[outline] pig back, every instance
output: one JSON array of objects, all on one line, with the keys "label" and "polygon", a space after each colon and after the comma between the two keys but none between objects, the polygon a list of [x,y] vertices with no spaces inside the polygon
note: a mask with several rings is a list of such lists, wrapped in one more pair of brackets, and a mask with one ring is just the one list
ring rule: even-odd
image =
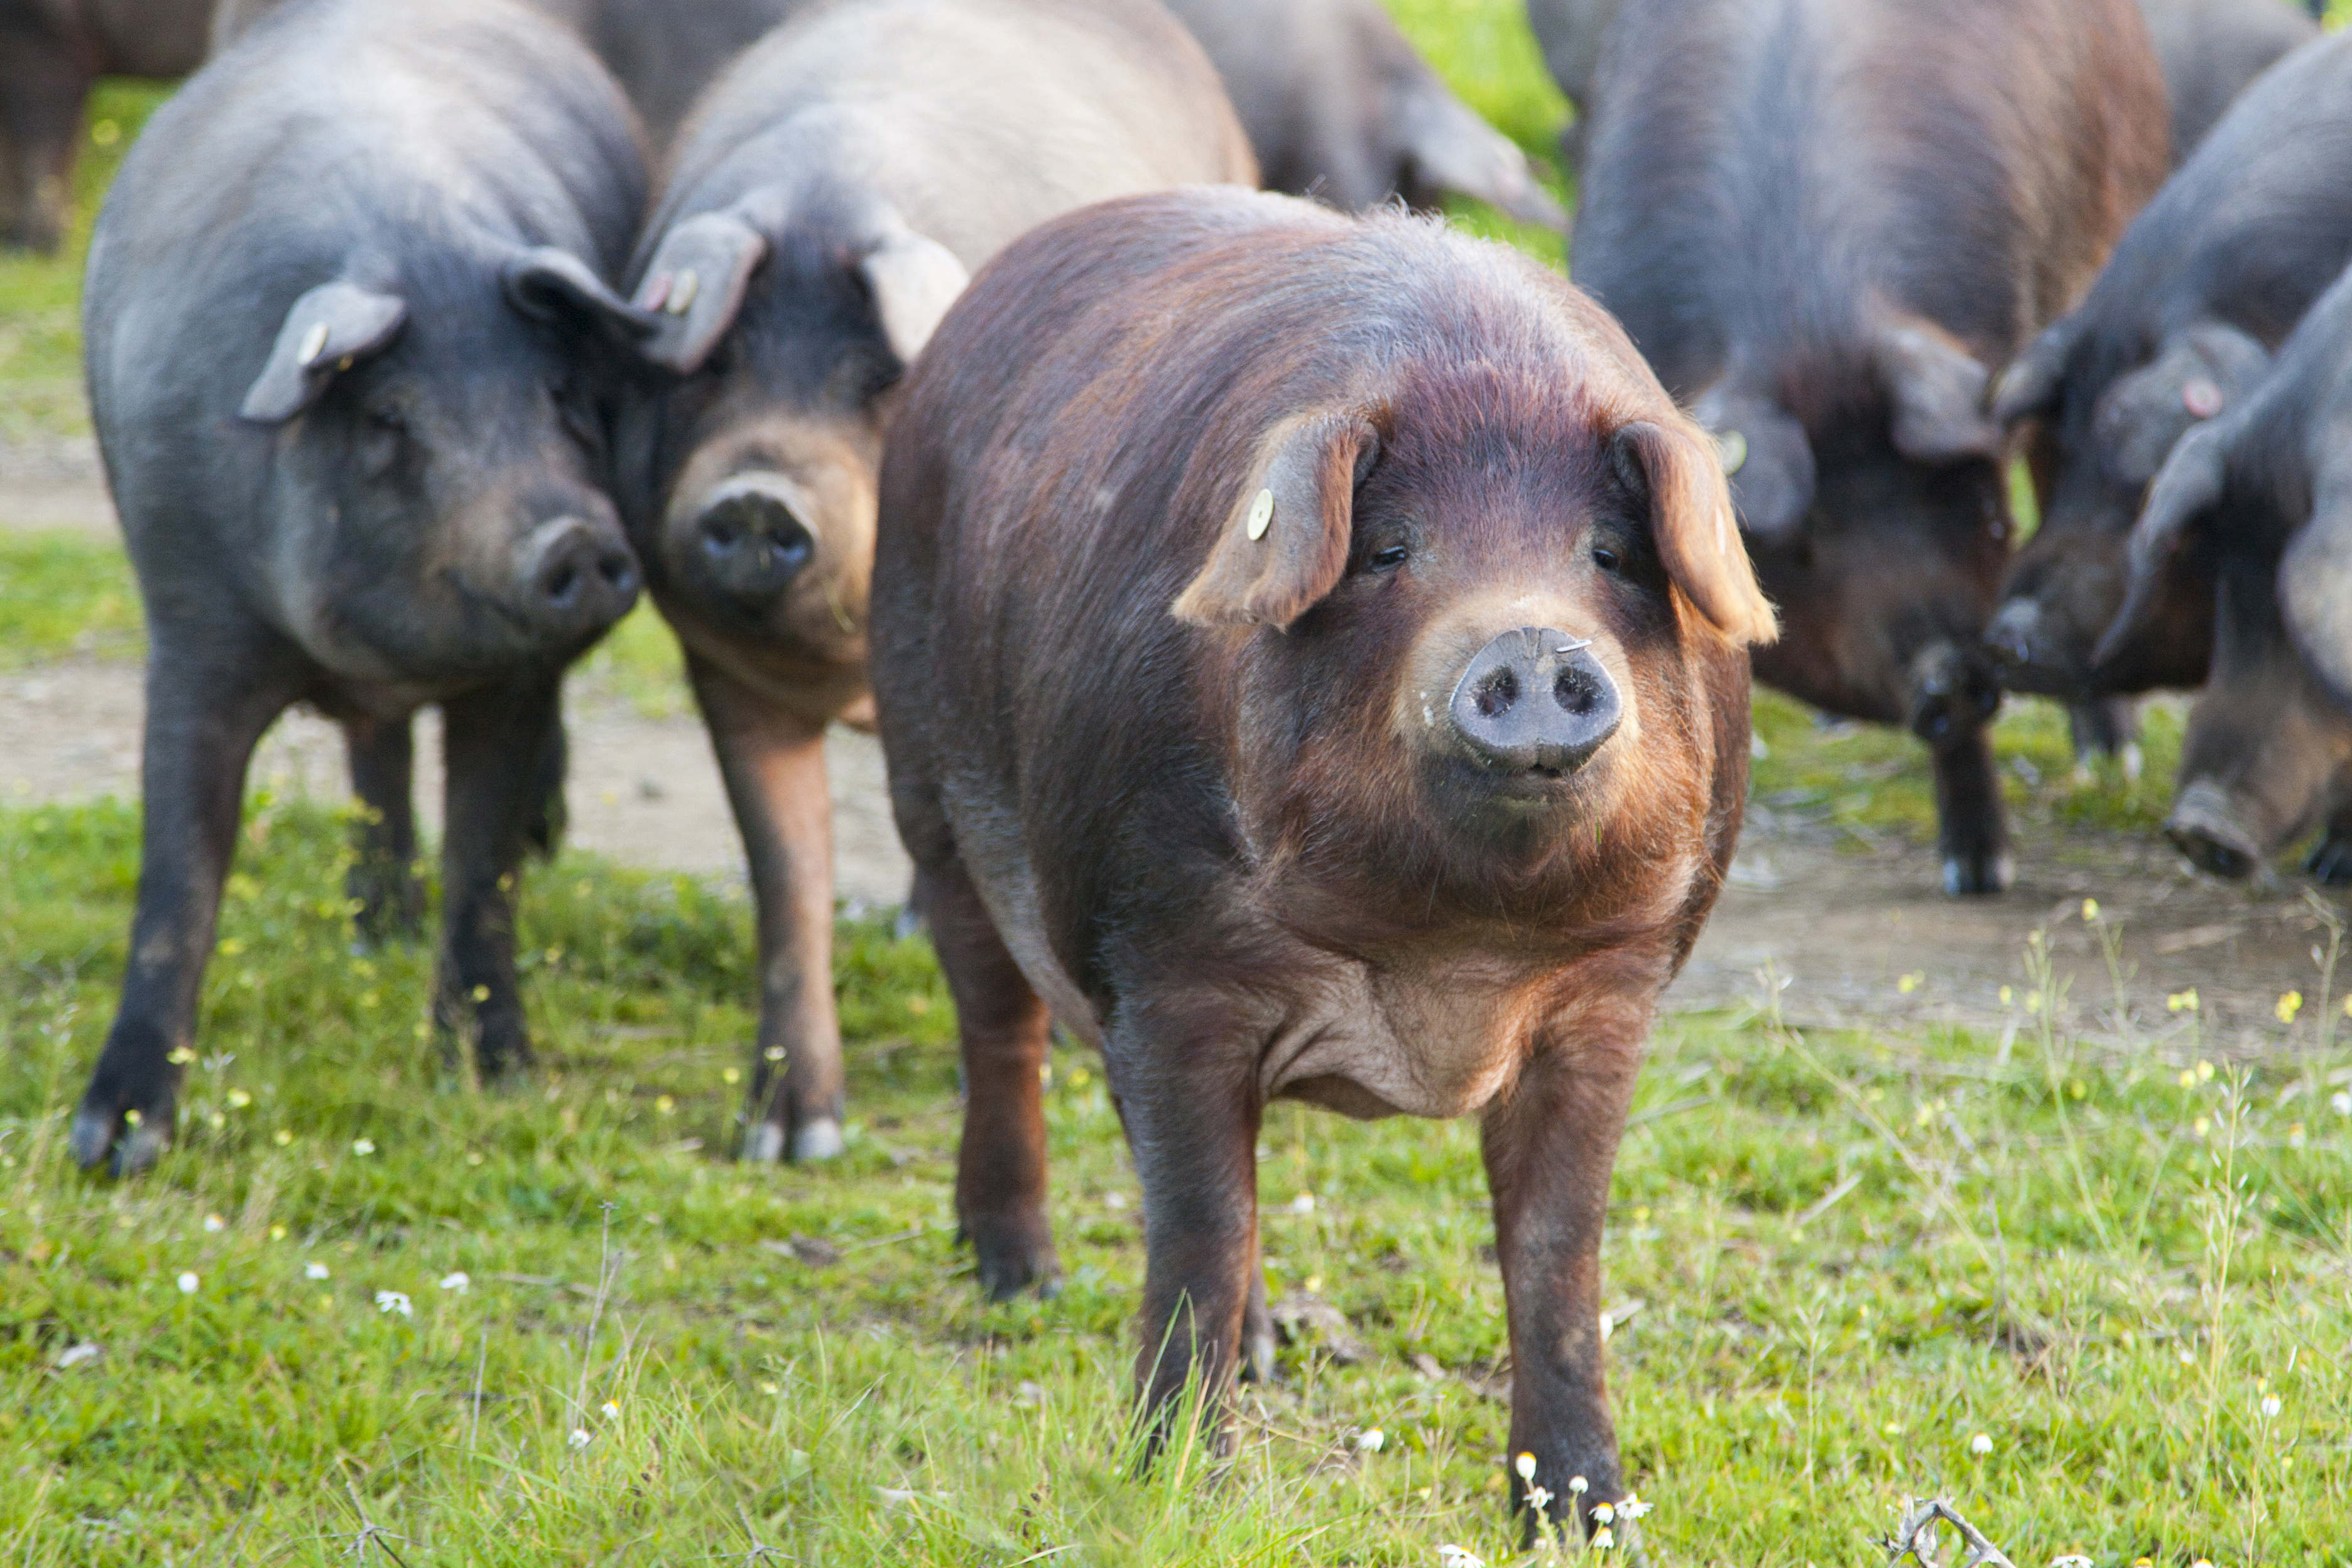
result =
[{"label": "pig back", "polygon": [[1988,363],[1999,364],[2085,289],[2124,225],[2161,180],[2165,165],[2164,95],[2143,24],[2129,0],[1978,0],[1931,8],[1885,0],[1659,0],[1621,16],[1603,50],[1573,250],[1576,279],[1619,316],[1677,395],[1693,395],[1718,374],[1734,343],[1835,351],[1857,337],[1864,312],[1890,306],[1937,322]]},{"label": "pig back", "polygon": [[1256,172],[1245,135],[1201,47],[1152,0],[844,0],[793,17],[748,52],[709,90],[680,131],[647,235],[659,237],[681,216],[722,205],[785,168],[869,188],[891,201],[916,228],[973,265],[1044,218],[1089,201],[1192,182],[1255,184]]}]

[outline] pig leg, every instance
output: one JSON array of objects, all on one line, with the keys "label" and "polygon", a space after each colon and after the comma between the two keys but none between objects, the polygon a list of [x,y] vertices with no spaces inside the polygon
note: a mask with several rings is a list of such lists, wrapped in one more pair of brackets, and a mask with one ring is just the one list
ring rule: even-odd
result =
[{"label": "pig leg", "polygon": [[1557,1525],[1577,1508],[1570,1482],[1581,1476],[1585,1509],[1622,1495],[1616,1441],[1608,1406],[1601,1331],[1601,1242],[1612,1171],[1641,1058],[1636,1032],[1633,1045],[1544,1053],[1531,1061],[1508,1096],[1490,1108],[1484,1120],[1484,1143],[1507,1311],[1513,1381],[1509,1452],[1514,1458],[1512,1508],[1524,1515],[1524,1542],[1532,1546],[1538,1528],[1516,1462],[1520,1455],[1534,1456],[1533,1484],[1552,1493],[1546,1512]]},{"label": "pig leg", "polygon": [[[1117,1026],[1105,1059],[1120,1098],[1142,1192],[1147,1260],[1136,1379],[1140,1410],[1147,1423],[1147,1458],[1166,1443],[1187,1387],[1194,1379],[1211,1411],[1221,1410],[1244,1352],[1253,1296],[1264,1290],[1258,1251],[1256,1143],[1263,1109],[1249,1062],[1179,1058],[1170,1038],[1141,1041]],[[1196,1037],[1225,1033],[1212,1022]],[[1168,1021],[1155,1017],[1155,1034]]]},{"label": "pig leg", "polygon": [[446,819],[443,850],[444,929],[436,992],[435,1022],[446,1052],[453,1058],[469,1023],[478,1069],[485,1083],[532,1060],[515,965],[514,910],[518,879],[533,825],[546,813],[547,758],[561,743],[560,677],[541,677],[476,690],[445,704]]},{"label": "pig leg", "polygon": [[2136,778],[2138,773],[2137,719],[2136,705],[2128,697],[2089,698],[2070,705],[2068,711],[2073,748],[2079,763],[2096,757],[2122,756],[2127,773]]},{"label": "pig leg", "polygon": [[1999,893],[2009,887],[2013,868],[2008,849],[2003,809],[1990,736],[1986,729],[1975,726],[1932,753],[1945,892],[1955,896]]},{"label": "pig leg", "polygon": [[209,658],[202,638],[184,647],[160,626],[148,670],[142,774],[144,818],[141,872],[119,1010],[69,1133],[72,1156],[86,1169],[110,1156],[114,1174],[131,1174],[151,1166],[173,1141],[180,1065],[170,1058],[193,1044],[202,975],[213,948],[222,888],[233,857],[247,767],[257,739],[298,693],[289,673],[261,658]]},{"label": "pig leg", "polygon": [[934,944],[956,1005],[967,1100],[958,1164],[956,1204],[961,1237],[976,1248],[980,1283],[991,1300],[1006,1300],[1033,1283],[1050,1294],[1061,1272],[1046,1211],[1047,1168],[1041,1079],[1048,1046],[1048,1012],[1010,953],[961,863],[927,867],[920,880]]},{"label": "pig leg", "polygon": [[373,944],[420,934],[424,917],[424,887],[416,873],[417,842],[413,798],[413,735],[410,717],[394,719],[358,718],[342,721],[351,777],[360,811],[353,836],[354,860],[347,878],[347,895],[359,905],[355,922],[362,937]]},{"label": "pig leg", "polygon": [[831,965],[834,914],[830,805],[821,726],[776,708],[704,659],[688,655],[689,671],[745,847],[758,911],[761,1016],[753,1057],[742,1158],[755,1162],[827,1159],[841,1152],[845,1086]]}]

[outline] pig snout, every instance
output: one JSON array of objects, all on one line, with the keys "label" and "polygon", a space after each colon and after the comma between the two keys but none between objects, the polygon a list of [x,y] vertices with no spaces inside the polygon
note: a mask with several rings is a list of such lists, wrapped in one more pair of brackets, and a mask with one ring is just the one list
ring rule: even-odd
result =
[{"label": "pig snout", "polygon": [[2026,669],[2043,662],[2039,654],[2044,637],[2042,606],[2035,600],[2021,596],[2006,600],[1988,625],[1984,639],[2006,668],[2011,671]]},{"label": "pig snout", "polygon": [[524,537],[516,550],[516,572],[523,613],[534,628],[549,637],[561,639],[596,633],[618,621],[633,606],[640,584],[637,563],[618,526],[566,514],[542,522]]},{"label": "pig snout", "polygon": [[1452,726],[1480,765],[1497,773],[1561,776],[1580,769],[1616,731],[1622,718],[1622,700],[1614,681],[1583,640],[1551,628],[1522,627],[1496,637],[1472,657],[1455,686],[1448,707]]},{"label": "pig snout", "polygon": [[693,544],[703,572],[713,588],[751,608],[763,607],[784,591],[809,564],[815,554],[815,539],[780,485],[762,474],[740,475],[712,488],[691,523]]},{"label": "pig snout", "polygon": [[2002,691],[1994,672],[1979,654],[1952,643],[1937,643],[1920,655],[1914,664],[1910,723],[1915,733],[1933,748],[1946,745],[1990,721],[1999,710]]}]

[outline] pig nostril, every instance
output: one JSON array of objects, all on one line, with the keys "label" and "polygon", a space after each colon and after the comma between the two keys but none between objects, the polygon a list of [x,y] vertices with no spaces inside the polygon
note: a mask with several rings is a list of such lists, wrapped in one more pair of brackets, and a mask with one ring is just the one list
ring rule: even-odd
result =
[{"label": "pig nostril", "polygon": [[1473,701],[1476,710],[1483,718],[1494,719],[1507,713],[1517,702],[1520,694],[1517,674],[1507,667],[1495,671],[1476,688],[1473,695]]},{"label": "pig nostril", "polygon": [[1559,707],[1569,713],[1580,716],[1591,712],[1601,700],[1601,693],[1580,670],[1571,667],[1560,668],[1554,682],[1554,698]]},{"label": "pig nostril", "polygon": [[598,574],[607,585],[616,590],[625,590],[633,586],[635,582],[634,564],[626,555],[615,552],[604,555],[598,562]]},{"label": "pig nostril", "polygon": [[560,607],[568,605],[575,595],[579,581],[577,570],[567,563],[557,568],[546,580],[546,595],[550,601]]}]

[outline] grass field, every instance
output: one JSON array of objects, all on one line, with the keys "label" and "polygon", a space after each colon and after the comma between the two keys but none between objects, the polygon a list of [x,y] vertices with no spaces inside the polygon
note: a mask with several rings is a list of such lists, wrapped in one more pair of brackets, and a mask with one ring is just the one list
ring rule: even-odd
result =
[{"label": "grass field", "polygon": [[[1047,1100],[1066,1289],[1053,1300],[983,1305],[952,1238],[953,1016],[925,942],[845,921],[837,963],[853,1079],[849,1153],[828,1167],[768,1172],[729,1163],[752,988],[749,914],[734,894],[572,855],[531,873],[520,937],[541,1066],[522,1086],[486,1095],[439,1072],[425,1032],[429,949],[357,946],[340,894],[341,824],[321,807],[255,795],[228,896],[176,1153],[137,1184],[85,1180],[62,1155],[64,1124],[110,1017],[137,860],[136,808],[113,804],[0,811],[0,1564],[423,1563],[1436,1564],[1445,1544],[1506,1563],[1502,1305],[1474,1127],[1402,1121],[1364,1126],[1283,1106],[1265,1127],[1260,1164],[1270,1291],[1339,1313],[1286,1347],[1276,1382],[1245,1394],[1234,1452],[1181,1447],[1140,1483],[1129,1478],[1124,1394],[1142,1256],[1135,1182],[1095,1063],[1057,1053]],[[2352,1026],[2326,947],[2258,1059],[2228,1060],[2200,1038],[2189,955],[2161,1025],[2119,1016],[2020,953],[2007,1026],[1983,1034],[1828,1034],[1790,1026],[1806,998],[1760,976],[1754,1007],[1664,1026],[1618,1171],[1606,1254],[1615,1411],[1654,1564],[1862,1564],[1907,1495],[1945,1495],[2028,1568],[2067,1555],[2176,1567],[2343,1561],[2352,1519]],[[1822,802],[1857,830],[1926,831],[1929,799],[1916,743],[1759,698],[1758,795]],[[85,541],[0,535],[0,668],[138,648],[136,602],[118,553]],[[71,262],[0,261],[0,436],[79,432]],[[1561,112],[1506,0],[1400,0],[1399,12],[1476,104],[1543,156]],[[2019,808],[2144,829],[2163,811],[2179,725],[2154,715],[2144,778],[2075,777],[2057,714],[2026,703],[2002,721],[2004,778]],[[598,654],[597,675],[654,710],[677,701],[667,634],[641,617]],[[94,110],[93,193],[154,95],[121,88]]]}]

